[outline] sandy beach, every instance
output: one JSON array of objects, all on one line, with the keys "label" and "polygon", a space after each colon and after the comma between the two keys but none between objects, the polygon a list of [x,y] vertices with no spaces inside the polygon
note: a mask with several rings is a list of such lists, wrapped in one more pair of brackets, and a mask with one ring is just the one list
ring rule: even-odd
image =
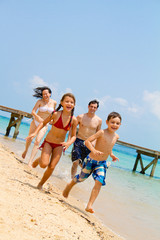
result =
[{"label": "sandy beach", "polygon": [[17,157],[15,153],[10,151],[8,148],[0,144],[0,161],[1,165],[0,172],[1,177],[0,180],[1,189],[0,200],[0,209],[1,213],[0,220],[0,227],[1,239],[5,240],[9,240],[13,239],[18,240],[39,240],[43,239],[47,240],[49,239],[58,240],[62,239],[67,240],[77,239],[82,240],[88,239],[97,240],[117,240],[123,239],[105,227],[102,223],[97,220],[95,216],[84,211],[84,206],[77,200],[72,197],[66,200],[62,195],[61,191],[53,186],[48,181],[43,191],[39,191],[36,187],[38,180],[41,176],[35,169],[31,169]]}]

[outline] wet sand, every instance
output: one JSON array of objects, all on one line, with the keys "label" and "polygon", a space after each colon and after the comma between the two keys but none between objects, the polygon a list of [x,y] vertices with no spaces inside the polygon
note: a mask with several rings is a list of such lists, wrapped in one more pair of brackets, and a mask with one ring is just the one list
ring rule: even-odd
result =
[{"label": "wet sand", "polygon": [[91,214],[84,211],[84,207],[82,203],[72,197],[65,199],[62,195],[60,189],[54,187],[49,181],[46,183],[43,191],[39,191],[36,186],[41,176],[35,169],[31,169],[14,153],[0,143],[0,177],[1,192],[0,197],[0,209],[1,213],[0,220],[0,228],[1,238],[7,240],[15,239],[16,240],[35,240],[40,239],[51,240],[76,240],[74,239],[85,240],[118,240],[123,239],[108,229]]}]

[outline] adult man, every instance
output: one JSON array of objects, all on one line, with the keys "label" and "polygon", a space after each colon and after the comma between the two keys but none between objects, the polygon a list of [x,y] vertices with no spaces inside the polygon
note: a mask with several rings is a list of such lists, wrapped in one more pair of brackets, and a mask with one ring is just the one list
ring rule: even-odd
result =
[{"label": "adult man", "polygon": [[81,167],[86,157],[90,152],[90,150],[84,145],[84,141],[89,137],[94,134],[99,130],[101,129],[102,119],[98,117],[95,113],[97,110],[99,106],[99,102],[97,100],[93,100],[89,102],[88,107],[88,112],[77,116],[77,117],[79,128],[76,140],[74,143],[73,149],[72,152],[72,162],[73,162],[71,170],[71,175],[72,179],[73,179],[77,171],[77,168],[80,163]]}]

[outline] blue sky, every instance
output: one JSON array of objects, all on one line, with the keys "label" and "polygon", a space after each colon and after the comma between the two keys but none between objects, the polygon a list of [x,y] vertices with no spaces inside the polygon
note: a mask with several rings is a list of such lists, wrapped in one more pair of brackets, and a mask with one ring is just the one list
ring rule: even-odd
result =
[{"label": "blue sky", "polygon": [[[0,99],[0,105],[31,112],[36,100],[32,96],[34,87],[44,85],[48,85],[53,91],[52,97],[59,102],[62,95],[66,92],[72,92],[76,98],[76,106],[75,115],[87,112],[87,106],[89,101],[96,98],[100,101],[100,106],[96,114],[103,119],[102,128],[106,128],[105,121],[108,114],[112,111],[117,111],[121,114],[123,119],[121,127],[118,132],[120,136],[120,140],[145,147],[160,150],[160,29],[160,0],[100,0],[63,1],[57,0],[0,0],[0,27],[1,33],[0,44],[1,48],[0,61],[1,90]],[[1,110],[0,114],[4,114]]]}]

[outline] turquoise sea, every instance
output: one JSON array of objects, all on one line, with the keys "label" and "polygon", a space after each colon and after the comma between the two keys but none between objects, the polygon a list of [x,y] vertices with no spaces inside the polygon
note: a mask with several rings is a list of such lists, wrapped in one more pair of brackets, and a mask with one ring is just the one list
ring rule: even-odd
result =
[{"label": "turquoise sea", "polygon": [[[107,173],[106,186],[103,187],[94,205],[95,213],[96,217],[100,219],[102,223],[108,227],[114,232],[128,240],[160,240],[160,226],[159,228],[160,220],[160,161],[159,159],[156,169],[154,178],[149,177],[151,169],[150,167],[145,175],[139,174],[140,166],[134,174],[132,171],[136,157],[136,150],[116,144],[113,150],[114,154],[119,157],[120,162],[112,163]],[[9,137],[5,137],[5,132],[8,125],[9,119],[8,117],[0,116],[0,142],[7,146],[18,155],[21,156],[25,145],[25,138],[28,134],[30,124],[31,120],[26,121],[22,121],[19,131],[20,132],[16,140],[12,139],[14,129],[11,130]],[[66,183],[70,181],[70,174],[71,164],[70,154],[71,148],[62,156],[51,178],[52,183],[62,190]],[[71,195],[78,199],[82,200],[84,204],[84,208],[89,198],[92,187],[94,183],[92,176],[84,182],[76,185],[76,187],[72,190]],[[146,165],[153,159],[143,155],[144,165]],[[28,161],[30,154],[31,146],[25,161]]]}]

